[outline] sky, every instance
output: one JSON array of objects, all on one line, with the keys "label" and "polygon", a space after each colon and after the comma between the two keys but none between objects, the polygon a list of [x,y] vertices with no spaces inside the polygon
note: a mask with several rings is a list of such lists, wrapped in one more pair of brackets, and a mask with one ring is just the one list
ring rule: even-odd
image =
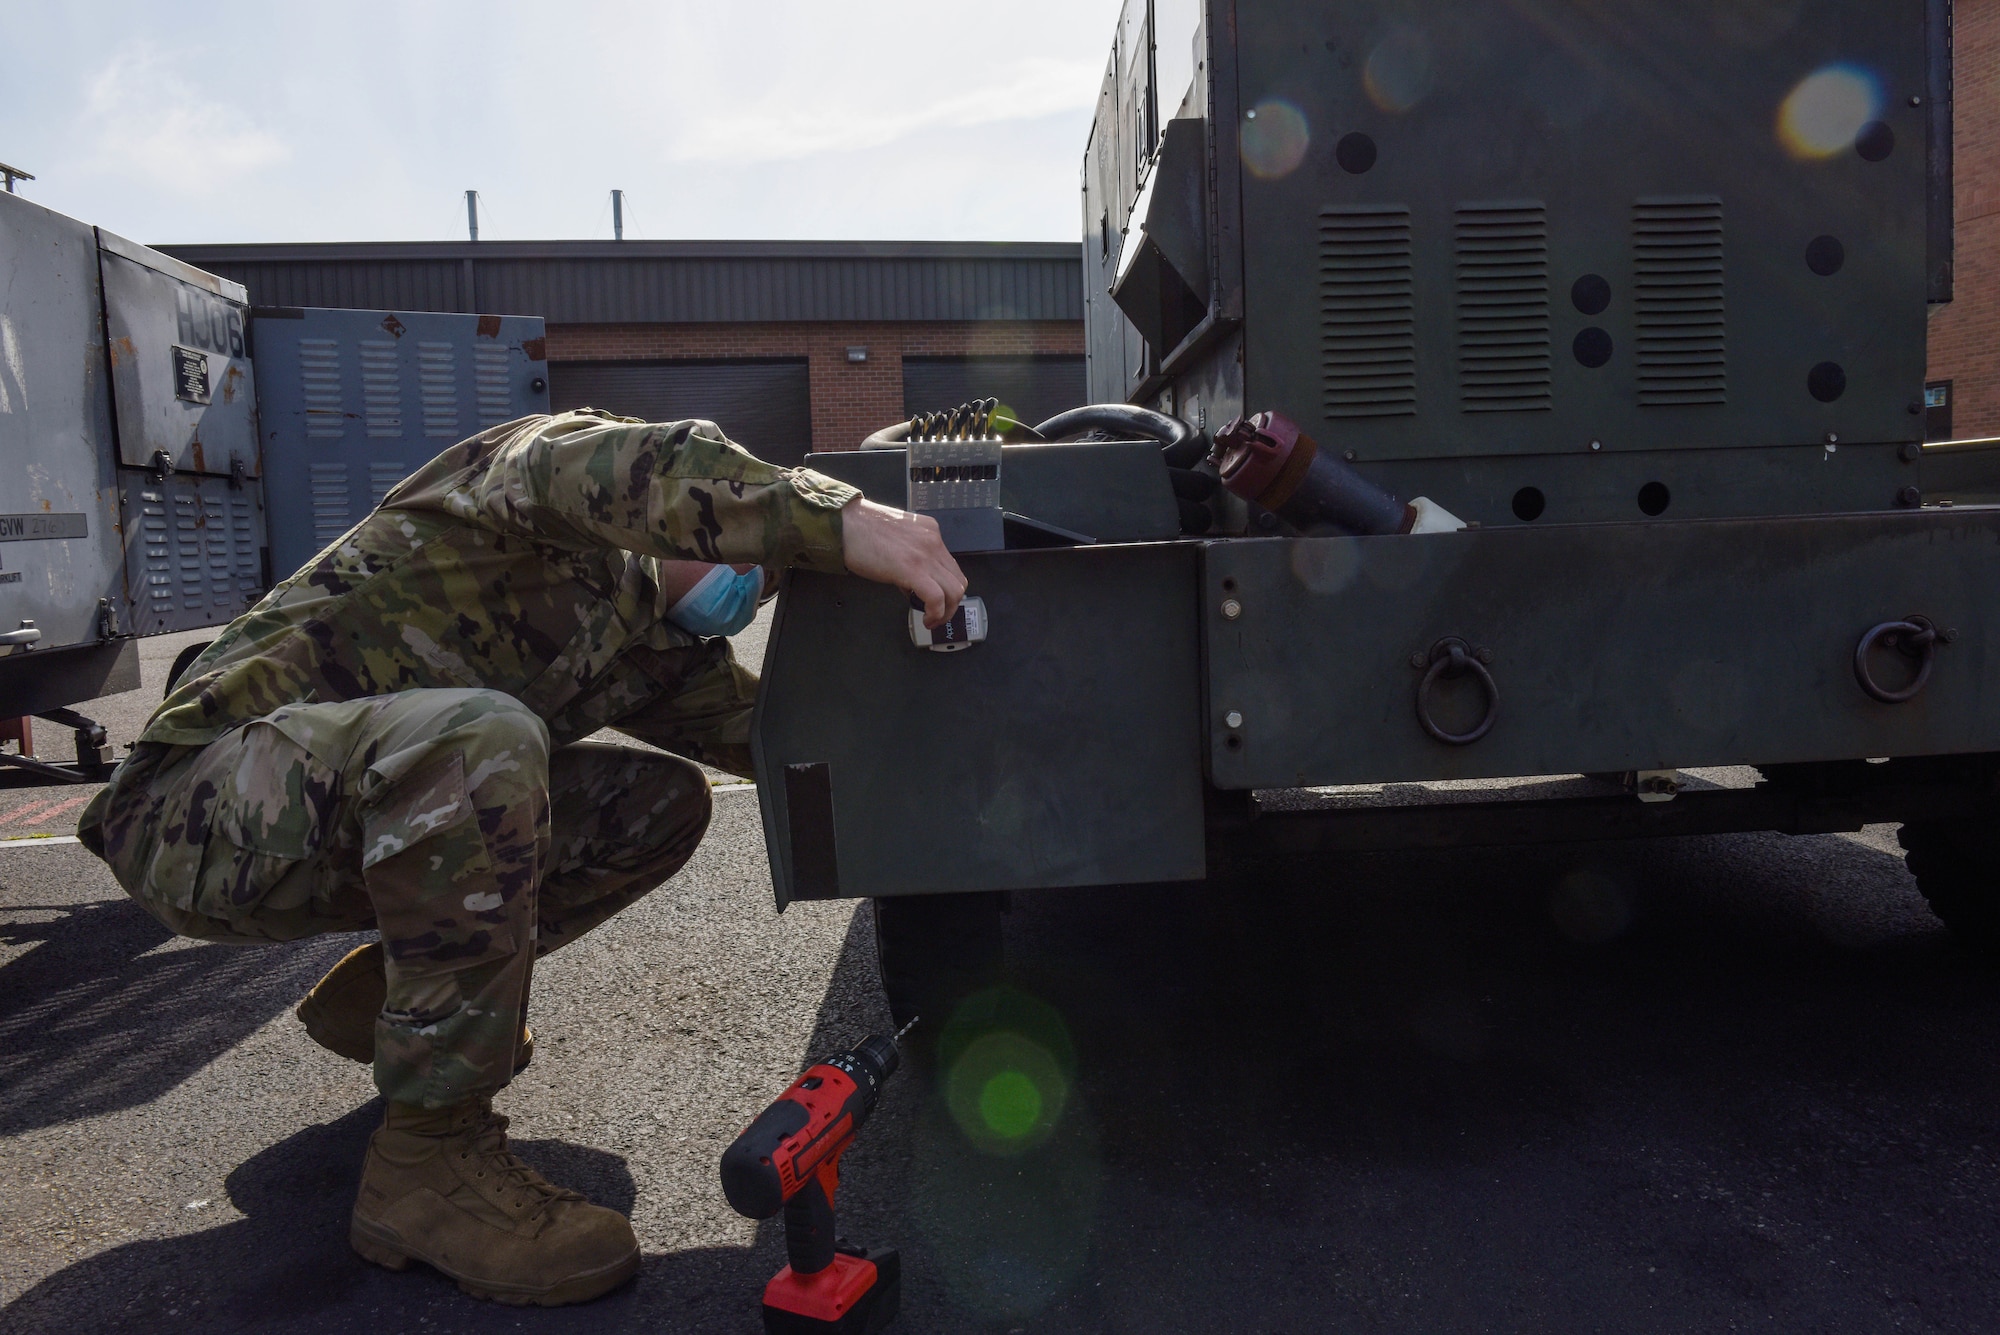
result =
[{"label": "sky", "polygon": [[1117,18],[1118,0],[765,1],[577,0],[532,4],[503,0],[342,0],[313,6],[286,0],[169,5],[153,0],[8,0],[0,17],[0,160],[39,178],[16,187],[27,198],[144,243],[464,239],[466,189],[480,191],[482,239],[610,238],[610,189],[624,189],[626,238],[1072,240],[1079,236],[1078,169]]}]

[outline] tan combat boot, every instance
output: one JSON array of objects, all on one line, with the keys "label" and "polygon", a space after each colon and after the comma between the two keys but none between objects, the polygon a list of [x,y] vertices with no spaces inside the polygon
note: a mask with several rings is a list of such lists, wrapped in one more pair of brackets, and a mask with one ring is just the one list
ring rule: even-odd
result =
[{"label": "tan combat boot", "polygon": [[456,1281],[467,1294],[510,1304],[551,1306],[590,1300],[625,1282],[639,1267],[639,1247],[628,1219],[617,1211],[589,1204],[581,1194],[552,1185],[508,1150],[505,1134],[507,1119],[492,1113],[488,1100],[478,1099],[437,1111],[391,1101],[383,1126],[372,1136],[350,1225],[350,1243],[363,1258],[397,1271],[421,1260]]},{"label": "tan combat boot", "polygon": [[[354,949],[335,964],[298,1005],[295,1012],[313,1041],[340,1056],[368,1065],[374,1059],[374,1024],[387,996],[382,947],[377,941]],[[524,1022],[514,1067],[516,1075],[528,1065],[533,1055],[533,1035]]]}]

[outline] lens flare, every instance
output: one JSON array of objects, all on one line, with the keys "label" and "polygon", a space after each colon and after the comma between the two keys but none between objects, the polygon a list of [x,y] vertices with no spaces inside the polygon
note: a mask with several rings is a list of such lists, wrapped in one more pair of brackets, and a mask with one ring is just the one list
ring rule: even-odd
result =
[{"label": "lens flare", "polygon": [[1373,104],[1383,111],[1400,114],[1411,110],[1430,92],[1433,85],[1433,66],[1431,46],[1424,34],[1414,29],[1398,28],[1386,35],[1371,50],[1364,67],[1363,82],[1365,92]]},{"label": "lens flare", "polygon": [[1046,1141],[1061,1116],[1068,1097],[1068,1082],[1051,1052],[1019,1033],[1003,1031],[985,1034],[971,1043],[952,1065],[945,1078],[946,1103],[962,1132],[975,1147],[992,1154],[1013,1155],[1031,1150]]},{"label": "lens flare", "polygon": [[989,1078],[980,1092],[978,1108],[981,1118],[987,1129],[1004,1138],[1017,1139],[1030,1133],[1041,1120],[1042,1104],[1041,1091],[1030,1077],[1019,1071],[1003,1071]]},{"label": "lens flare", "polygon": [[1305,115],[1295,105],[1281,99],[1266,99],[1246,113],[1239,138],[1244,165],[1253,175],[1262,179],[1280,179],[1295,170],[1305,157],[1311,138]]},{"label": "lens flare", "polygon": [[1776,131],[1778,140],[1787,153],[1801,160],[1824,159],[1853,146],[1860,131],[1879,114],[1883,99],[1880,83],[1871,72],[1855,64],[1831,64],[1814,71],[1793,88],[1778,110]]}]

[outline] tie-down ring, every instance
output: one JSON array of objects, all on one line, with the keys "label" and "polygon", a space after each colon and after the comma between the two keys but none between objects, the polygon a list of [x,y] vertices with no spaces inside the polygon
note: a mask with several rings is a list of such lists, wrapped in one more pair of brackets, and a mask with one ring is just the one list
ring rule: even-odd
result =
[{"label": "tie-down ring", "polygon": [[[1499,695],[1496,683],[1482,660],[1491,655],[1474,651],[1459,637],[1446,637],[1434,643],[1428,654],[1428,666],[1416,690],[1416,715],[1423,729],[1435,739],[1450,745],[1468,745],[1481,739],[1491,728],[1497,716]],[[1485,693],[1485,708],[1479,722],[1470,731],[1459,733],[1447,732],[1431,717],[1430,694],[1435,683],[1441,679],[1453,679],[1469,673],[1475,676]]]}]

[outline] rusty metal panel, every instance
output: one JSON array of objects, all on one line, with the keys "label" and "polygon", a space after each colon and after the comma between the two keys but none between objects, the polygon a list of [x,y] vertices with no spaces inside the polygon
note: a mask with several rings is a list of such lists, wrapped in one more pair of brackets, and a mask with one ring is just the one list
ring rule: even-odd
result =
[{"label": "rusty metal panel", "polygon": [[260,368],[259,405],[270,519],[272,576],[283,580],[369,513],[396,484],[450,445],[501,423],[550,409],[544,326],[538,317],[424,313],[405,311],[257,307],[253,343]]},{"label": "rusty metal panel", "polygon": [[39,638],[0,649],[0,655],[26,655],[101,641],[113,627],[126,625],[126,603],[95,238],[91,227],[12,195],[0,194],[0,459],[6,481],[0,489],[0,635],[38,630]]},{"label": "rusty metal panel", "polygon": [[233,283],[99,229],[98,240],[120,462],[129,467],[151,468],[163,451],[176,471],[255,477],[259,471],[255,417],[255,387],[247,338],[248,305],[244,289]]},{"label": "rusty metal panel", "polygon": [[[2000,632],[1988,616],[2000,586],[2000,508],[1642,524],[1515,527],[1413,537],[1243,540],[1205,545],[1201,620],[1206,644],[1208,765],[1215,784],[1229,789],[1623,771],[2000,751]],[[1450,744],[1427,733],[1416,707],[1435,647],[1454,636],[1479,656],[1500,697],[1488,732],[1469,744]],[[1923,690],[1906,704],[1885,704],[1866,693],[1855,672],[1856,650],[1869,628],[1917,614],[1950,631]],[[1486,702],[1476,669],[1436,678],[1426,699],[1432,723],[1454,736],[1475,732]],[[1916,663],[1886,648],[1873,655],[1871,670],[1893,688],[1912,675]]]}]

